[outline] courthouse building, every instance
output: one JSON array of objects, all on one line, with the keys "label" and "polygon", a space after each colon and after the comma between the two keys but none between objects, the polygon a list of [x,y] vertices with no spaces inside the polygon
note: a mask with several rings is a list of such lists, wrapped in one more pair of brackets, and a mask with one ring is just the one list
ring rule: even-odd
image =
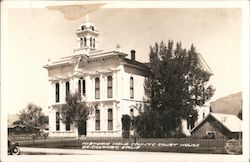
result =
[{"label": "courthouse building", "polygon": [[[50,129],[49,136],[53,136],[76,137],[78,132],[73,125],[65,125],[60,119],[60,109],[63,104],[65,104],[65,99],[68,93],[80,93],[83,101],[94,107],[94,112],[89,117],[88,121],[81,127],[80,134],[86,135],[88,137],[122,137],[122,124],[121,119],[123,114],[134,116],[138,115],[138,109],[142,104],[144,96],[145,98],[144,87],[144,78],[150,75],[149,70],[146,64],[136,61],[136,51],[132,49],[130,54],[123,53],[120,49],[119,44],[113,51],[106,51],[98,49],[98,38],[99,34],[97,29],[94,24],[88,22],[80,25],[76,32],[78,44],[78,46],[70,56],[62,57],[58,60],[49,62],[43,67],[48,70],[48,74],[50,86],[50,97],[49,129]],[[188,135],[191,129],[191,128],[187,122],[183,121],[183,132]],[[202,113],[203,117],[209,113],[208,108],[204,108],[198,113]]]}]

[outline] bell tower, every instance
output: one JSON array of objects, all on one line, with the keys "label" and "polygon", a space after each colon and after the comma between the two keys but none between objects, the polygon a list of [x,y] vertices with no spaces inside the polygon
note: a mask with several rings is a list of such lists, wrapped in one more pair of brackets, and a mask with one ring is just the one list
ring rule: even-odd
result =
[{"label": "bell tower", "polygon": [[97,39],[99,34],[98,31],[93,23],[88,22],[88,18],[87,17],[87,22],[80,25],[76,32],[78,45],[74,52],[75,53],[87,54],[88,56],[89,52],[90,52],[97,49],[98,42]]}]

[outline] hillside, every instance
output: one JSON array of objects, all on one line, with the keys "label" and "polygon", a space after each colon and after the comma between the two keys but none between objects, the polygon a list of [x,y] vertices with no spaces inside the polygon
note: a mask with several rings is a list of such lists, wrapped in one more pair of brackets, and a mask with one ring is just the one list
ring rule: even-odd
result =
[{"label": "hillside", "polygon": [[217,99],[216,101],[210,102],[210,106],[211,106],[213,112],[218,113],[222,113],[233,114],[237,116],[239,112],[241,109],[242,92],[239,92],[239,93],[228,95],[228,96]]}]

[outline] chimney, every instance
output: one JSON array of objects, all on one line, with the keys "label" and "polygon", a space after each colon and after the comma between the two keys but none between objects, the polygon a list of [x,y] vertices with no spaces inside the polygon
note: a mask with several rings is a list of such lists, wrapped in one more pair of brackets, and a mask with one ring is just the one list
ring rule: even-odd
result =
[{"label": "chimney", "polygon": [[135,61],[135,55],[136,51],[135,50],[131,50],[131,60],[134,61]]}]

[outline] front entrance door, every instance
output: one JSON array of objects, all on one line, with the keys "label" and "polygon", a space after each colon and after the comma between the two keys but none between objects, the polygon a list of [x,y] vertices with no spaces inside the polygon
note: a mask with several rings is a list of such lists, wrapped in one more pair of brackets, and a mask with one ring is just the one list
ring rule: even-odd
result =
[{"label": "front entrance door", "polygon": [[81,135],[85,135],[85,137],[87,133],[86,129],[86,126],[87,122],[86,121],[82,121],[79,123],[78,130],[78,134]]}]

